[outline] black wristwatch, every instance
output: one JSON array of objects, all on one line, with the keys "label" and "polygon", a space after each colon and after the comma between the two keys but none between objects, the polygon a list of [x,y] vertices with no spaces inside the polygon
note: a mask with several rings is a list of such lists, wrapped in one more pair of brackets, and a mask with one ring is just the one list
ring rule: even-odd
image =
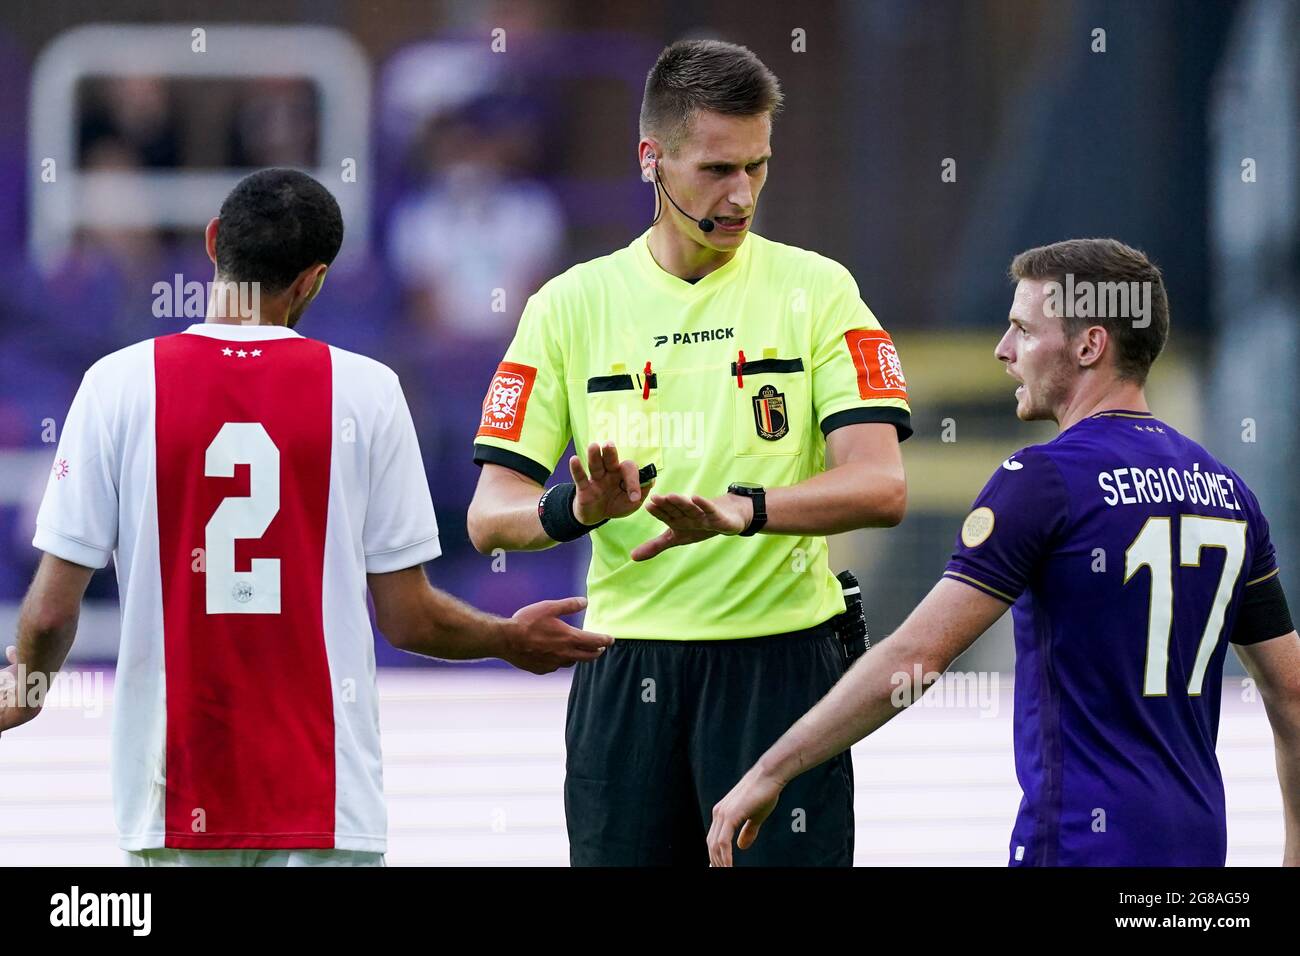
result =
[{"label": "black wristwatch", "polygon": [[765,525],[767,521],[767,514],[765,506],[765,489],[761,485],[737,482],[730,485],[727,490],[730,493],[750,498],[753,506],[753,516],[748,526],[740,532],[739,536],[747,537],[757,534]]}]

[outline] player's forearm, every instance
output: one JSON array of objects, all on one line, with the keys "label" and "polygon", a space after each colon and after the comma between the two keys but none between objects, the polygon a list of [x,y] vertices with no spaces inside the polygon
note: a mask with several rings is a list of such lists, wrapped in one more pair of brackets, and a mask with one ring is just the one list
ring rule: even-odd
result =
[{"label": "player's forearm", "polygon": [[907,493],[905,478],[901,471],[864,461],[850,461],[793,485],[768,489],[766,495],[768,520],[763,533],[808,536],[834,534],[866,527],[891,527],[900,523],[905,513]]},{"label": "player's forearm", "polygon": [[1300,866],[1300,698],[1294,697],[1278,700],[1265,689],[1264,698],[1274,735],[1277,772],[1282,796],[1285,840],[1283,864],[1289,866]]},{"label": "player's forearm", "polygon": [[1285,840],[1283,866],[1300,866],[1300,745],[1294,740],[1285,745],[1280,739],[1276,743],[1276,758],[1278,774],[1282,792]]},{"label": "player's forearm", "polygon": [[[395,646],[411,653],[447,660],[469,660],[502,657],[507,653],[513,622],[479,610],[429,585],[414,607],[399,613],[399,623],[386,633]],[[385,621],[379,624],[383,631]]]},{"label": "player's forearm", "polygon": [[1007,610],[1007,604],[958,582],[942,578],[894,634],[864,655],[821,701],[788,731],[759,761],[759,771],[784,784],[797,775],[839,753],[878,728],[921,697],[926,688],[911,685],[917,675],[941,674]]},{"label": "player's forearm", "polygon": [[[1300,866],[1300,640],[1293,629],[1287,634],[1254,643],[1236,645],[1236,651],[1259,689],[1274,739],[1276,764],[1283,805],[1285,844],[1283,861],[1285,865]],[[1273,627],[1278,621],[1257,622],[1256,626]],[[1282,615],[1289,617],[1283,606]]]},{"label": "player's forearm", "polygon": [[930,660],[931,655],[922,652],[900,633],[873,648],[863,656],[821,701],[798,721],[759,761],[759,770],[784,785],[797,776],[842,752],[892,719],[919,695],[920,689],[899,698],[899,674],[909,681],[920,663],[920,673],[941,672],[949,662]]},{"label": "player's forearm", "polygon": [[16,637],[17,661],[22,682],[17,688],[19,695],[16,702],[20,708],[39,710],[44,703],[40,692],[52,686],[55,675],[63,665],[74,641],[79,617],[77,610],[46,611],[33,595],[28,595],[20,611]]}]

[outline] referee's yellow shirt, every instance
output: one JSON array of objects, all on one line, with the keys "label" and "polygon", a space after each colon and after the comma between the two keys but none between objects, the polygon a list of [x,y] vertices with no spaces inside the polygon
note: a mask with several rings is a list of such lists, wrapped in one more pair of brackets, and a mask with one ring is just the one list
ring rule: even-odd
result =
[{"label": "referee's yellow shirt", "polygon": [[[545,484],[572,437],[583,458],[587,443],[614,441],[620,457],[659,469],[653,492],[719,496],[736,480],[772,487],[792,485],[825,470],[826,433],[844,425],[866,422],[892,423],[903,440],[912,433],[905,381],[895,347],[862,299],[850,272],[833,260],[750,233],[731,260],[693,284],[664,271],[651,256],[646,233],[618,252],[576,266],[548,282],[527,303],[516,334],[489,387],[475,444],[475,462],[504,465]],[[666,528],[643,509],[594,530],[585,627],[618,637],[675,640],[744,638],[810,628],[845,610],[842,594],[829,565],[826,538],[760,534],[747,538],[722,536],[668,550],[646,562],[632,562],[630,551]]]}]

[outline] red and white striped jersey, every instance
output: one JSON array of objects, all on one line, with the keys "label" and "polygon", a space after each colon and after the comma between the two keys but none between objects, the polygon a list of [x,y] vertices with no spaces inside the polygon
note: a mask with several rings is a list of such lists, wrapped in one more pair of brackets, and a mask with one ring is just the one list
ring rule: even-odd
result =
[{"label": "red and white striped jersey", "polygon": [[373,360],[312,340],[283,327],[206,324],[125,348],[98,361],[85,375],[66,420],[38,518],[34,546],[71,562],[99,569],[114,555],[120,590],[122,627],[113,718],[112,765],[115,811],[122,849],[331,848],[377,852],[387,849],[372,632],[367,609],[367,575],[418,566],[440,554],[436,519],[410,413],[395,372]]}]

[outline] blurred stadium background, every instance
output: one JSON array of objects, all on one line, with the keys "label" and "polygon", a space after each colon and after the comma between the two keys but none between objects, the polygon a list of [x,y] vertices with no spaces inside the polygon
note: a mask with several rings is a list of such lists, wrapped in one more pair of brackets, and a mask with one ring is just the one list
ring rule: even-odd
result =
[{"label": "blurred stadium background", "polygon": [[[654,3],[277,0],[10,1],[0,8],[0,627],[7,634],[38,558],[29,544],[58,426],[85,368],[108,351],[203,319],[160,309],[157,287],[210,280],[200,231],[234,181],[255,167],[289,164],[310,170],[337,194],[348,228],[345,250],[299,331],[384,360],[400,372],[417,423],[442,531],[444,556],[428,567],[434,584],[497,613],[580,589],[587,556],[581,545],[494,560],[471,549],[463,518],[478,474],[469,453],[483,391],[531,291],[565,267],[623,246],[647,225],[654,207],[635,165],[636,121],[644,76],[662,45],[684,36],[715,36],[749,45],[782,79],[788,104],[773,133],[774,161],[755,230],[843,261],[901,349],[918,433],[904,445],[911,505],[902,527],[837,537],[832,553],[862,579],[873,635],[892,630],[937,578],[968,504],[1001,458],[1053,431],[1016,422],[1009,383],[992,354],[1011,296],[1004,269],[1017,250],[1071,236],[1113,235],[1148,252],[1164,269],[1174,318],[1170,347],[1152,378],[1153,408],[1246,476],[1268,512],[1287,590],[1300,595],[1300,503],[1296,491],[1300,265],[1300,4],[1283,0],[870,0],[789,4],[768,0]],[[393,863],[565,863],[562,730],[567,674],[537,680],[491,665],[441,665],[399,654],[379,640]],[[1000,626],[956,666],[1001,679],[991,705],[910,712],[857,750],[859,863],[1003,863],[1018,795],[1010,758],[1010,628]],[[0,861],[116,864],[107,774],[107,719],[72,703],[0,743]],[[1230,654],[1220,752],[1228,781],[1230,863],[1276,863],[1282,822],[1267,721]],[[73,657],[110,695],[118,625],[112,570],[96,574]]]}]

